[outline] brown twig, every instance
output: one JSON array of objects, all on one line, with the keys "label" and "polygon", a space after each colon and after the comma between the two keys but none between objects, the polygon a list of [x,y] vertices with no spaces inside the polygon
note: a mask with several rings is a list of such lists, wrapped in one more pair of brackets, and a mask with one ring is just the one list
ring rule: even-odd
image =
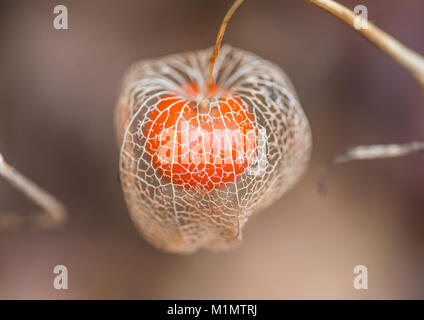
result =
[{"label": "brown twig", "polygon": [[424,142],[417,141],[404,144],[371,145],[357,146],[351,147],[340,153],[333,156],[326,166],[319,172],[317,184],[318,184],[318,191],[323,194],[327,191],[326,181],[330,168],[338,164],[356,160],[368,160],[400,157],[418,153],[424,152]]},{"label": "brown twig", "polygon": [[[400,42],[367,20],[367,28],[355,28],[355,21],[362,18],[349,9],[333,0],[305,0],[326,11],[339,19],[354,29],[380,49],[387,54],[404,67],[415,77],[424,93],[424,57],[412,50],[408,48]],[[335,155],[332,159],[321,171],[318,178],[318,189],[320,193],[326,193],[326,178],[331,167],[338,164],[350,161],[357,160],[398,157],[424,151],[424,142],[413,142],[405,144],[377,145],[361,146],[350,148],[341,153]]]},{"label": "brown twig", "polygon": [[407,69],[416,79],[424,91],[424,57],[412,50],[408,48],[400,42],[370,22],[367,22],[367,28],[355,29],[355,21],[359,16],[349,9],[333,0],[305,0],[324,10],[333,15],[348,25],[353,28],[379,48],[390,56],[396,61]]},{"label": "brown twig", "polygon": [[44,212],[27,216],[14,212],[6,214],[0,214],[0,231],[11,231],[33,229],[43,229],[62,225],[66,220],[67,216],[65,207],[50,194],[24,176],[6,162],[0,152],[0,176],[2,176],[23,193],[44,209]]},{"label": "brown twig", "polygon": [[245,0],[236,0],[226,14],[221,24],[217,37],[216,42],[211,55],[210,60],[208,73],[207,84],[207,88],[209,93],[214,84],[213,74],[214,68],[217,58],[219,54],[219,51],[224,34],[227,27],[228,23],[235,12],[244,1]]}]

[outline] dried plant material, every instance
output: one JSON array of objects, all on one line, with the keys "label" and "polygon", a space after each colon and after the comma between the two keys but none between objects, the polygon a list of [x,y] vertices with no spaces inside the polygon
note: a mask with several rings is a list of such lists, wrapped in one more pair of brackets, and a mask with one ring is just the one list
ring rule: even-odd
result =
[{"label": "dried plant material", "polygon": [[36,214],[28,215],[24,215],[15,212],[3,213],[0,214],[0,232],[7,231],[36,230],[50,228],[60,226],[66,221],[67,217],[66,209],[60,202],[47,192],[24,176],[6,162],[1,153],[0,154],[0,176],[2,176],[14,186],[37,204],[44,209],[44,211]]},{"label": "dried plant material", "polygon": [[401,65],[407,69],[415,78],[424,91],[424,57],[416,52],[407,47],[387,33],[382,30],[372,23],[367,20],[367,28],[355,28],[355,21],[359,16],[349,9],[335,1],[331,0],[305,0],[308,2],[324,10],[333,15],[357,31],[381,50],[386,53]]},{"label": "dried plant material", "polygon": [[[367,28],[355,28],[355,21],[361,17],[346,7],[333,0],[305,0],[326,11],[339,19],[358,32],[376,46],[409,71],[411,75],[415,78],[424,93],[424,57],[418,53],[412,50],[390,35],[382,30],[372,23],[367,21]],[[349,161],[368,159],[373,159],[399,157],[423,151],[424,142],[412,142],[405,144],[373,145],[352,147],[341,153],[334,156],[330,163],[323,168],[318,176],[318,189],[320,193],[325,193],[327,189],[326,182],[326,178],[331,167],[337,164]]]},{"label": "dried plant material", "polygon": [[[229,249],[240,243],[242,236],[242,228],[253,213],[266,207],[280,197],[296,183],[306,168],[310,157],[311,145],[311,135],[309,125],[291,82],[279,67],[250,53],[224,45],[217,59],[213,75],[215,87],[206,91],[209,60],[212,49],[168,56],[157,60],[141,61],[130,68],[125,77],[116,112],[116,127],[121,148],[120,159],[120,175],[124,196],[134,222],[145,238],[157,247],[172,252],[189,253],[201,248],[220,250]],[[207,137],[222,137],[216,143]]]},{"label": "dried plant material", "polygon": [[209,63],[207,82],[207,90],[211,90],[214,85],[214,81],[213,74],[216,61],[219,54],[220,47],[223,39],[223,37],[229,22],[234,14],[244,1],[245,0],[235,0],[233,4],[225,15],[220,27],[217,37],[216,42],[213,48]]},{"label": "dried plant material", "polygon": [[417,153],[424,151],[424,142],[419,142],[417,141],[404,144],[371,145],[351,147],[340,153],[335,155],[324,168],[323,168],[318,176],[317,184],[319,193],[323,194],[327,192],[327,188],[326,181],[330,168],[338,164],[359,160],[367,160],[391,158],[400,157]]}]

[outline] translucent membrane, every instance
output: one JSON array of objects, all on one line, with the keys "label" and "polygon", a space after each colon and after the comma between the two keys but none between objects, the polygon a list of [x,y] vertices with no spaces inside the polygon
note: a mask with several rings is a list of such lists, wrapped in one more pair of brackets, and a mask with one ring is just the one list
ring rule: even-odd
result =
[{"label": "translucent membrane", "polygon": [[295,184],[305,170],[310,159],[311,137],[309,125],[291,82],[279,67],[250,53],[226,45],[222,47],[214,72],[215,86],[209,93],[205,82],[211,49],[168,56],[160,59],[139,62],[130,67],[125,77],[116,112],[116,124],[120,148],[120,175],[124,196],[134,222],[145,238],[157,247],[172,252],[189,253],[201,248],[217,250],[229,249],[240,243],[242,236],[242,228],[253,213],[268,206]]}]

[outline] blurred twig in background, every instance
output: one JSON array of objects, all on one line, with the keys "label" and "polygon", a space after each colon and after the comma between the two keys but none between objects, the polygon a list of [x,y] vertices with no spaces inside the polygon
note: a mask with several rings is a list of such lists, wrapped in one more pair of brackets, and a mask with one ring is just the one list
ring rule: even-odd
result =
[{"label": "blurred twig in background", "polygon": [[[355,21],[363,18],[349,9],[333,0],[305,0],[313,4],[338,18],[357,31],[400,64],[406,68],[414,77],[418,82],[424,94],[424,57],[412,50],[408,48],[400,42],[373,24],[367,21],[367,28],[355,28]],[[325,192],[326,188],[325,181],[326,177],[331,166],[341,163],[356,160],[386,158],[403,156],[418,152],[424,151],[424,142],[413,142],[405,144],[375,145],[351,147],[333,157],[321,172],[318,179],[318,187],[320,192]]]},{"label": "blurred twig in background", "polygon": [[371,145],[367,146],[357,146],[349,148],[342,152],[333,156],[328,165],[322,169],[318,177],[318,189],[320,193],[325,193],[327,189],[325,181],[329,170],[332,166],[354,160],[363,160],[387,158],[391,158],[404,156],[424,151],[424,142],[412,142],[404,144]]},{"label": "blurred twig in background", "polygon": [[400,42],[370,22],[367,23],[367,28],[355,28],[355,20],[361,17],[349,9],[333,0],[305,0],[328,12],[338,18],[357,31],[400,64],[410,71],[417,80],[424,91],[424,57],[412,50],[408,48]]},{"label": "blurred twig in background", "polygon": [[0,232],[5,231],[10,231],[42,229],[59,226],[63,224],[66,220],[67,216],[65,208],[62,204],[51,195],[21,174],[7,163],[4,159],[0,152],[0,176],[2,176],[46,211],[40,213],[31,215],[24,215],[15,212],[7,213],[2,213],[0,216]]}]

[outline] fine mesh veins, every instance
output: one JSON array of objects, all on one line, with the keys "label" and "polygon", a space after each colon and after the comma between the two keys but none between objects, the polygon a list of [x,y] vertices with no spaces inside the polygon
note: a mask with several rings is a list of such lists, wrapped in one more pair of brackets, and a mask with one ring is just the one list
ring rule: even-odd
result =
[{"label": "fine mesh veins", "polygon": [[218,87],[226,89],[241,100],[254,116],[255,125],[258,130],[255,154],[247,169],[236,176],[234,181],[210,190],[183,187],[163,178],[152,165],[152,156],[146,148],[147,139],[144,130],[149,114],[164,97],[171,95],[184,97],[183,87],[195,82],[202,89],[205,85],[211,49],[172,55],[159,59],[141,61],[130,67],[125,76],[116,112],[116,123],[120,148],[120,177],[125,199],[133,220],[143,236],[155,246],[171,252],[189,253],[201,248],[223,250],[231,248],[240,243],[242,236],[242,228],[253,213],[265,208],[285,193],[299,178],[305,170],[309,161],[311,148],[311,136],[308,121],[300,105],[295,91],[289,79],[279,67],[251,53],[225,45],[221,49],[214,71],[214,78]]}]

